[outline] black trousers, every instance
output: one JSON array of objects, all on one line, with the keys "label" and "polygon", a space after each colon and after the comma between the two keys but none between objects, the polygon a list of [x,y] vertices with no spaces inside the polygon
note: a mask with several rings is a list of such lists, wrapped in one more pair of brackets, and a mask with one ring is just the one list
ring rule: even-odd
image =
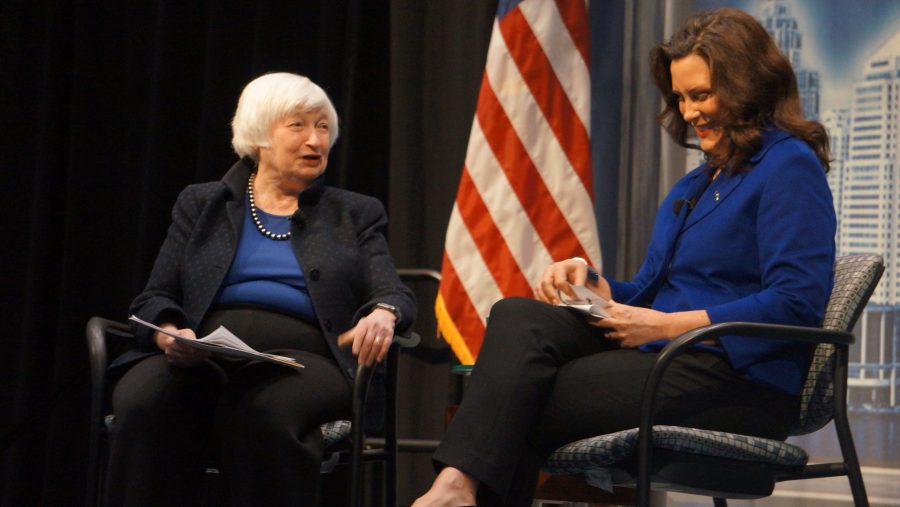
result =
[{"label": "black trousers", "polygon": [[116,423],[111,439],[110,460],[105,493],[106,506],[196,505],[200,502],[204,470],[212,456],[220,470],[220,504],[237,506],[316,505],[320,465],[324,448],[319,425],[327,421],[350,418],[352,390],[329,350],[318,327],[287,316],[256,309],[229,309],[210,313],[197,335],[201,337],[222,324],[257,350],[295,357],[307,367],[301,371],[273,364],[216,359],[188,368],[170,366],[163,355],[151,356],[132,367],[116,385],[112,399]]},{"label": "black trousers", "polygon": [[[530,505],[539,469],[550,453],[561,445],[581,439],[639,426],[640,399],[644,381],[656,357],[656,353],[621,348],[603,336],[603,331],[587,324],[581,314],[530,299],[510,298],[493,305],[484,341],[461,405],[434,456],[436,467],[453,466],[480,480],[479,505]],[[742,379],[717,352],[697,350],[677,357],[661,384],[655,423],[713,429],[783,439],[797,416],[799,399]]]}]

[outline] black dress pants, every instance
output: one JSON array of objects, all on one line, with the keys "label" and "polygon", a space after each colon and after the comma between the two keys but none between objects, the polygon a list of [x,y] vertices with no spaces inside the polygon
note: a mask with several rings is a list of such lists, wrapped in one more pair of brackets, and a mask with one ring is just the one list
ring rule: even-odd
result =
[{"label": "black dress pants", "polygon": [[316,505],[320,465],[324,448],[319,426],[324,422],[349,418],[351,411],[351,386],[329,351],[319,328],[288,316],[254,309],[231,309],[211,313],[197,335],[203,336],[222,324],[257,350],[294,357],[306,366],[300,371],[274,364],[214,359],[188,369],[169,365],[164,355],[151,356],[132,367],[115,386],[112,405],[116,419],[111,445],[105,496],[107,506],[127,506],[198,505],[204,471],[211,457],[220,468],[220,491],[217,497],[222,505],[247,506]]},{"label": "black dress pants", "polygon": [[[621,348],[603,336],[603,330],[586,324],[583,316],[571,310],[524,298],[510,298],[493,305],[482,348],[459,409],[434,456],[436,467],[453,466],[480,480],[479,505],[530,505],[538,473],[547,456],[561,445],[588,437],[638,427],[643,384],[657,353]],[[796,417],[799,402],[797,398],[742,379],[730,366],[726,358],[713,351],[695,350],[676,358],[664,378],[657,401],[656,424],[682,425],[783,439]]]}]

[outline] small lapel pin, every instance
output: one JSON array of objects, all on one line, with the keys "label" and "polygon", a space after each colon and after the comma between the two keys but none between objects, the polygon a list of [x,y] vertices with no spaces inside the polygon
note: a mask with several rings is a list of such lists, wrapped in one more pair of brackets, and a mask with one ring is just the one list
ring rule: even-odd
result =
[{"label": "small lapel pin", "polygon": [[720,195],[719,191],[715,191],[714,194],[714,199],[715,201],[719,201],[720,197]]}]

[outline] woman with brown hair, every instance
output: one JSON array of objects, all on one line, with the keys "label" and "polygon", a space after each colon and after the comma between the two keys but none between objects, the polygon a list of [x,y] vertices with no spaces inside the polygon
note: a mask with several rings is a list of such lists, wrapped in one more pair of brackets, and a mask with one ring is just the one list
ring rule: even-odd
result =
[{"label": "woman with brown hair", "polygon": [[796,79],[790,64],[762,26],[748,14],[737,9],[724,8],[707,15],[693,16],[669,41],[654,48],[650,55],[651,72],[665,100],[665,107],[659,116],[660,121],[676,142],[684,146],[698,148],[688,141],[692,123],[684,120],[680,111],[680,95],[672,89],[671,63],[692,56],[701,58],[710,69],[711,87],[716,90],[715,98],[718,103],[717,119],[727,140],[721,152],[705,151],[711,165],[729,170],[741,169],[741,163],[761,149],[764,131],[773,125],[807,142],[827,171],[830,157],[828,136],[822,124],[803,117]]},{"label": "woman with brown hair", "polygon": [[[659,119],[678,143],[703,150],[708,160],[678,181],[660,206],[645,261],[632,281],[618,281],[600,275],[581,259],[562,260],[547,267],[534,290],[535,298],[508,298],[492,307],[483,346],[462,404],[433,458],[440,472],[433,486],[414,506],[530,505],[538,470],[551,451],[568,442],[638,426],[641,389],[660,349],[670,340],[691,329],[718,322],[739,321],[818,326],[833,282],[835,214],[826,178],[828,146],[823,126],[802,117],[795,77],[790,66],[762,26],[748,14],[733,8],[694,15],[667,41],[650,52],[651,68],[666,105]],[[811,347],[748,337],[723,337],[675,358],[657,396],[656,423],[689,426],[784,439],[798,414],[799,394]],[[610,301],[607,318],[590,320],[559,305],[559,291],[570,292],[569,284],[584,285]]]}]

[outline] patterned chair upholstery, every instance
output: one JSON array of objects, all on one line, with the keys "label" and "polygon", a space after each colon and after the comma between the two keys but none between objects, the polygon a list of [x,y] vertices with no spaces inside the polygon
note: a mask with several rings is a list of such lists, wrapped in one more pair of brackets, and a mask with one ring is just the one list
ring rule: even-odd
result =
[{"label": "patterned chair upholstery", "polygon": [[326,449],[330,448],[347,440],[351,434],[351,421],[347,420],[337,420],[321,425],[321,429],[323,436],[324,445]]},{"label": "patterned chair upholstery", "polygon": [[[843,463],[807,465],[808,455],[804,449],[786,442],[730,433],[672,426],[652,426],[652,443],[646,450],[647,455],[659,456],[660,463],[644,463],[647,473],[646,486],[656,489],[705,494],[715,497],[715,505],[726,505],[724,498],[757,498],[770,495],[777,481],[840,475],[848,475],[856,506],[868,505],[846,415],[847,343],[828,341],[829,336],[811,337],[817,344],[802,393],[799,422],[791,435],[802,435],[818,430],[834,418],[844,459]],[[545,463],[544,470],[549,473],[584,477],[590,485],[612,491],[613,486],[639,487],[639,503],[647,501],[649,492],[641,492],[638,448],[639,428],[589,438],[568,444],[556,450]],[[835,281],[821,329],[847,334],[851,331],[879,280],[884,269],[881,255],[859,255],[838,258],[835,265]],[[709,480],[695,479],[695,474],[719,475],[723,468],[740,471],[743,477],[714,477]],[[677,346],[676,342],[682,339],[684,348],[711,336],[702,330],[694,330],[689,344],[682,336],[668,347]],[[783,327],[783,336],[790,337],[791,329],[784,326],[767,326],[767,334]],[[743,324],[750,330],[755,325]],[[650,417],[642,412],[642,419]]]}]

